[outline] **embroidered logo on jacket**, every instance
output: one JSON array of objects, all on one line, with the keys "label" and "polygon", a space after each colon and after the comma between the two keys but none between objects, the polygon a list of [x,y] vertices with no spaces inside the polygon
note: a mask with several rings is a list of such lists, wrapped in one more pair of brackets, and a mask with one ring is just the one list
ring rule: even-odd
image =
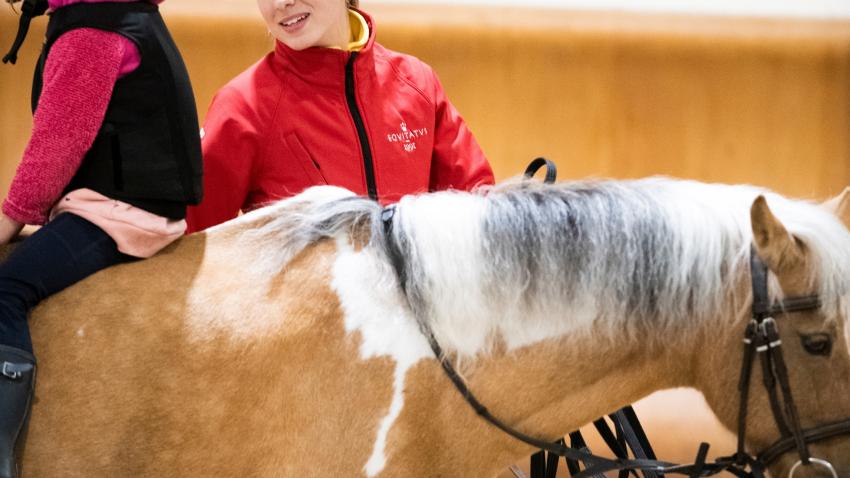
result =
[{"label": "embroidered logo on jacket", "polygon": [[401,132],[387,134],[387,138],[390,143],[403,143],[403,147],[406,152],[410,153],[416,150],[416,140],[426,136],[430,133],[427,128],[415,129],[409,129],[404,121],[403,121],[400,125]]}]

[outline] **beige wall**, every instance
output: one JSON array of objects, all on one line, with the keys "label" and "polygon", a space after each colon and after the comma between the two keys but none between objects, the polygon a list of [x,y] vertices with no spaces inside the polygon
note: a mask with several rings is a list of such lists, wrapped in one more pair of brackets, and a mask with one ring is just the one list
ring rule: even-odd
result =
[{"label": "beige wall", "polygon": [[533,13],[501,16],[495,13],[468,24],[390,28],[383,39],[399,49],[416,52],[439,71],[451,95],[477,134],[501,176],[518,173],[521,163],[538,154],[548,155],[561,166],[562,177],[605,176],[628,177],[663,174],[715,181],[760,183],[794,195],[822,195],[837,192],[850,182],[850,23],[830,23],[584,14],[554,12],[543,18]]},{"label": "beige wall", "polygon": [[[373,9],[379,29],[379,39],[387,46],[417,55],[431,64],[440,75],[450,97],[465,116],[492,161],[500,179],[519,173],[532,156],[545,155],[558,163],[562,178],[592,176],[636,177],[660,173],[713,181],[758,183],[797,196],[827,196],[850,184],[850,22],[829,22],[654,16],[439,7],[382,7]],[[171,0],[163,9],[186,59],[194,83],[202,116],[216,89],[267,51],[271,44],[252,0]],[[30,131],[29,94],[31,74],[44,24],[42,18],[36,22],[18,67],[0,65],[0,193],[5,191]],[[701,406],[684,410],[681,422],[670,421],[670,411],[694,397],[675,393],[641,406],[656,418],[649,426],[655,437],[670,439],[661,448],[663,457],[673,460],[691,459],[699,439],[721,434],[720,450],[730,452],[731,437],[719,430]],[[5,8],[0,8],[0,47],[5,51],[14,35],[16,18]],[[700,415],[699,438],[687,429],[672,430],[695,415]]]}]

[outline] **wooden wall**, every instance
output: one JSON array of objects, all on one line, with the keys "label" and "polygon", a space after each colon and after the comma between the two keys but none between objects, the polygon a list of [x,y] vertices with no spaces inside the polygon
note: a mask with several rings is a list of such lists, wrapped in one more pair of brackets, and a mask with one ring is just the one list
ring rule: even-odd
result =
[{"label": "wooden wall", "polygon": [[[421,54],[439,70],[501,175],[517,173],[521,162],[542,153],[557,161],[565,176],[578,177],[593,175],[628,177],[662,174],[714,181],[759,183],[796,196],[832,194],[850,183],[850,25],[738,20],[560,14],[539,26],[530,17],[512,25],[510,17],[475,27],[447,27],[439,32],[452,40]],[[432,29],[423,26],[415,33],[392,39],[401,49],[413,49]],[[466,45],[448,50],[446,45]]]},{"label": "wooden wall", "polygon": [[[531,158],[542,154],[558,162],[562,178],[593,176],[632,177],[661,174],[725,182],[749,182],[768,186],[790,195],[821,197],[839,192],[850,180],[850,21],[773,20],[529,10],[517,8],[374,6],[363,5],[375,15],[381,43],[419,56],[436,68],[451,98],[475,132],[501,179],[518,173]],[[163,9],[189,66],[202,116],[215,90],[270,49],[271,43],[253,0],[219,0],[214,4],[193,0],[165,2]],[[17,67],[0,66],[0,192],[5,191],[30,130],[29,83],[45,19],[38,19]],[[5,7],[0,14],[0,49],[11,44],[17,18]]]}]

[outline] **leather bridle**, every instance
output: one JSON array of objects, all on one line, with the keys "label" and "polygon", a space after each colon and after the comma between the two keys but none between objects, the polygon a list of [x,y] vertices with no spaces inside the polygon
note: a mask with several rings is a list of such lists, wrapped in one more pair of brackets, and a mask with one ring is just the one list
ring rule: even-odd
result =
[{"label": "leather bridle", "polygon": [[[587,450],[567,447],[562,440],[554,443],[528,435],[517,430],[496,417],[476,398],[444,354],[427,320],[421,317],[415,317],[448,378],[478,415],[512,437],[549,453],[563,457],[570,463],[584,463],[584,470],[573,474],[573,478],[586,478],[597,477],[608,471],[633,472],[640,470],[648,475],[681,474],[695,478],[710,476],[726,471],[742,478],[763,478],[766,468],[785,454],[796,450],[800,460],[790,469],[789,478],[802,466],[818,466],[831,471],[833,478],[839,478],[830,462],[811,456],[809,444],[844,435],[850,435],[850,418],[807,429],[802,428],[791,390],[788,372],[784,359],[776,317],[790,313],[817,310],[822,306],[818,295],[794,297],[771,303],[769,299],[767,281],[768,269],[753,248],[750,257],[753,295],[752,319],[746,328],[744,358],[739,382],[740,402],[738,422],[738,447],[735,455],[719,458],[713,462],[706,462],[707,444],[702,445],[693,464],[683,465],[646,458],[622,458],[612,459],[594,455]],[[776,442],[755,456],[748,454],[745,445],[750,383],[755,356],[760,358],[764,385],[768,393],[772,411],[781,436]],[[400,284],[403,294],[407,298],[407,277],[404,257],[393,234],[393,225],[397,211],[396,205],[384,208],[381,217],[388,255]]]},{"label": "leather bridle", "polygon": [[834,478],[839,478],[830,462],[811,456],[809,444],[838,436],[850,434],[850,418],[807,429],[802,427],[790,386],[788,371],[785,361],[776,317],[795,312],[818,310],[822,305],[818,296],[791,297],[771,304],[768,295],[768,269],[753,247],[750,256],[752,291],[753,295],[752,318],[746,329],[744,341],[745,347],[739,390],[741,396],[738,421],[738,447],[736,456],[740,465],[750,457],[745,453],[746,423],[748,407],[749,387],[753,364],[756,354],[760,358],[764,386],[767,391],[774,419],[782,437],[756,456],[752,463],[757,467],[766,468],[786,453],[796,450],[800,460],[790,469],[789,477],[793,477],[796,470],[805,465],[820,466],[831,472]]}]

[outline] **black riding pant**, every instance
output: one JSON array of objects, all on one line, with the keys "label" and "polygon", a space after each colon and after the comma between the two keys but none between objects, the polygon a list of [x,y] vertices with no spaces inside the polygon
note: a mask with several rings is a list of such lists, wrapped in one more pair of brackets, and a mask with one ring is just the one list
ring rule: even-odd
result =
[{"label": "black riding pant", "polygon": [[[21,243],[4,263],[0,264],[0,344],[21,349],[32,353],[32,345],[27,319],[29,311],[43,299],[75,283],[100,270],[115,264],[128,261],[134,258],[118,251],[115,241],[101,229],[85,219],[70,213],[65,213],[58,216]],[[61,320],[61,317],[51,317],[50,320]]]}]

